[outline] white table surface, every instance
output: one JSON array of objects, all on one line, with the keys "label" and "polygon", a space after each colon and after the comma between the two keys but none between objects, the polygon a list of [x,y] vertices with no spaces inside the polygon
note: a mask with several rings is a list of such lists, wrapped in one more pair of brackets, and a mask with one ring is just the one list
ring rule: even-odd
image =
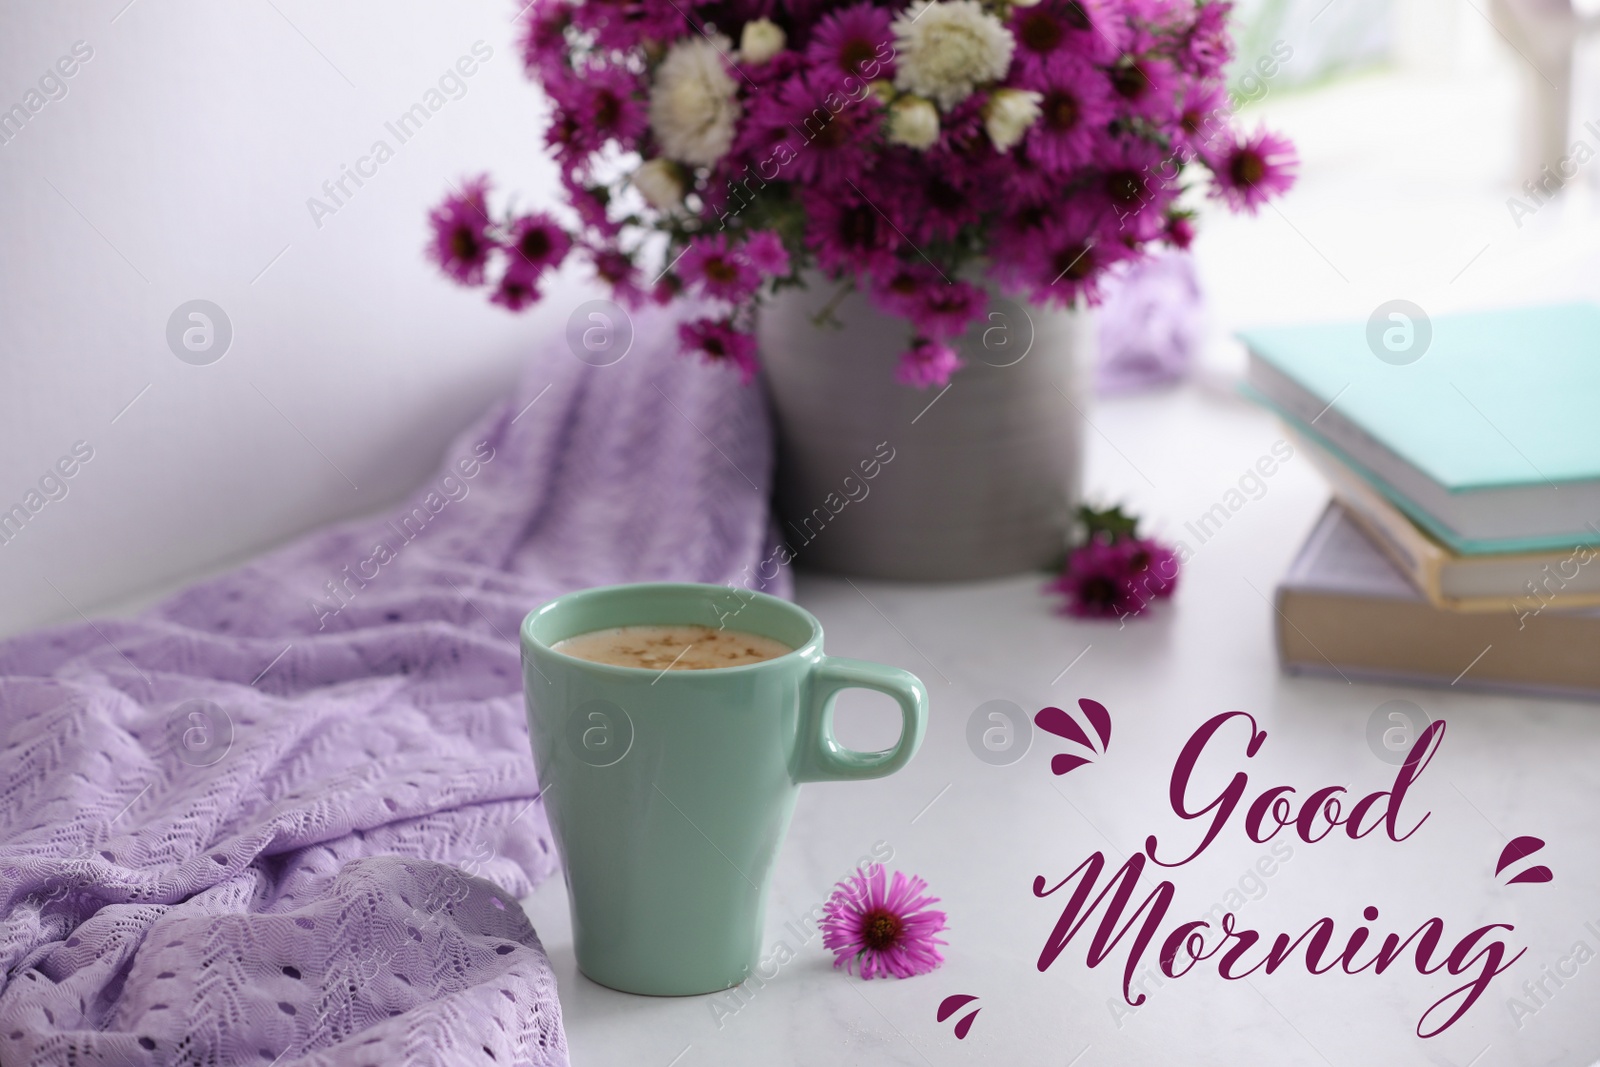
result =
[{"label": "white table surface", "polygon": [[[1600,708],[1581,704],[1282,677],[1273,658],[1270,592],[1326,498],[1321,481],[1297,456],[1188,563],[1175,601],[1125,628],[1058,617],[1035,577],[949,586],[908,586],[801,575],[797,599],[824,622],[829,652],[897,664],[920,674],[931,693],[930,727],[920,753],[903,772],[879,782],[806,785],[774,875],[764,945],[787,939],[799,954],[740,1007],[724,997],[643,998],[606,990],[576,972],[564,886],[552,879],[524,903],[555,965],[573,1063],[584,1065],[834,1064],[1275,1065],[1589,1065],[1600,1053],[1600,960],[1589,960],[1539,1003],[1521,990],[1583,942],[1600,953],[1600,836],[1593,806],[1600,780]],[[1373,942],[1392,930],[1404,937],[1433,915],[1445,920],[1444,948],[1483,923],[1514,923],[1508,942],[1528,950],[1454,1027],[1427,1041],[1414,1036],[1422,1012],[1467,976],[1420,975],[1407,955],[1385,973],[1308,975],[1302,961],[1239,982],[1219,979],[1214,961],[1157,987],[1137,1012],[1121,1011],[1121,949],[1094,970],[1085,965],[1087,930],[1042,974],[1035,963],[1067,895],[1033,897],[1035,875],[1057,883],[1096,849],[1115,867],[1152,832],[1176,847],[1200,840],[1166,805],[1168,775],[1183,740],[1210,715],[1237,708],[1252,713],[1269,736],[1257,758],[1210,758],[1214,789],[1238,768],[1250,773],[1249,800],[1268,785],[1348,785],[1357,796],[1392,785],[1396,769],[1369,750],[1365,730],[1375,707],[1401,697],[1449,724],[1443,745],[1405,803],[1410,818],[1433,813],[1411,840],[1291,840],[1292,855],[1255,883],[1247,876],[1270,847],[1248,841],[1237,816],[1198,860],[1170,873],[1178,892],[1161,932],[1204,913],[1242,883],[1255,897],[1238,909],[1242,926],[1295,936],[1321,915],[1333,916],[1339,947],[1370,903],[1380,909]],[[1089,487],[1104,499],[1126,499],[1174,539],[1278,439],[1274,421],[1221,391],[1193,385],[1156,396],[1099,403],[1091,412]],[[950,916],[945,965],[926,977],[866,982],[834,971],[818,936],[802,947],[784,925],[806,913],[878,841],[893,847],[891,866],[924,876]],[[1113,740],[1103,760],[1057,778],[1048,759],[1067,745],[1036,729],[1027,756],[1007,767],[984,764],[966,746],[967,719],[982,702],[1007,698],[1031,712],[1089,696],[1113,713]],[[1551,884],[1501,886],[1492,873],[1503,843],[1521,833],[1544,837]],[[863,748],[887,745],[895,730],[887,700],[857,693],[841,700],[842,738]],[[950,993],[974,993],[982,1010],[965,1041],[935,1019],[936,1005]],[[1538,1010],[1513,1021],[1511,996]]]}]

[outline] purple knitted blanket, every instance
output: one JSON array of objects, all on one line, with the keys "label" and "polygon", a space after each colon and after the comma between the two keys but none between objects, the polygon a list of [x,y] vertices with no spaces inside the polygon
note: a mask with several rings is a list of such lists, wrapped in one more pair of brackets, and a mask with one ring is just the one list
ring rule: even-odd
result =
[{"label": "purple knitted blanket", "polygon": [[314,533],[228,575],[198,584],[134,619],[87,621],[0,642],[0,1064],[311,1064],[566,1064],[567,1057],[553,975],[538,939],[517,902],[557,866],[530,756],[520,682],[518,632],[521,617],[546,598],[585,585],[664,578],[744,584],[767,542],[768,431],[760,396],[731,375],[674,358],[670,321],[642,316],[632,353],[612,367],[587,367],[559,343],[532,363],[517,394],[453,442],[435,476],[393,512]]}]

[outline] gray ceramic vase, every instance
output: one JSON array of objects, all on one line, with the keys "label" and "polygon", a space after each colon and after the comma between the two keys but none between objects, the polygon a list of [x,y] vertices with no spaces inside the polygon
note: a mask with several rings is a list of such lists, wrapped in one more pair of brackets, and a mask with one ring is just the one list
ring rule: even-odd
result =
[{"label": "gray ceramic vase", "polygon": [[788,289],[762,307],[758,328],[762,362],[777,430],[778,458],[775,499],[782,535],[800,567],[871,578],[930,581],[980,579],[1041,569],[1060,559],[1080,490],[1084,401],[1079,390],[1093,359],[1092,314],[1022,305],[991,293],[988,321],[973,327],[955,344],[965,364],[944,391],[902,385],[893,377],[898,355],[908,347],[909,329],[904,320],[882,314],[858,291],[842,299],[834,313],[841,326],[816,326],[812,318],[835,296],[836,284],[816,280],[804,289]]}]

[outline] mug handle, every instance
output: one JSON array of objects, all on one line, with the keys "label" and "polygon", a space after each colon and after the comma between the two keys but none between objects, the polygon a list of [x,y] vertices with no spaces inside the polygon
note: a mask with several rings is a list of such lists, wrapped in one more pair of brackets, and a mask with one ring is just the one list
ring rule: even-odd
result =
[{"label": "mug handle", "polygon": [[[808,693],[802,715],[795,782],[881,778],[903,767],[918,749],[926,729],[928,695],[922,682],[908,671],[870,662],[839,657],[824,656],[813,665],[808,679]],[[848,688],[862,688],[887,694],[896,700],[902,711],[902,732],[896,744],[882,751],[862,752],[842,746],[833,733],[833,711],[838,692]]]}]

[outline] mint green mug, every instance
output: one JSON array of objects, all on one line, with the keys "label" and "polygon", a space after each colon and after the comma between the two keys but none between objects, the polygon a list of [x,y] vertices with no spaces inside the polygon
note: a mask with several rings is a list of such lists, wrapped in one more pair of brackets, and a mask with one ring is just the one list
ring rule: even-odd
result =
[{"label": "mint green mug", "polygon": [[[899,668],[823,655],[821,623],[796,605],[761,593],[713,585],[654,583],[588,589],[557,598],[527,615],[520,632],[532,751],[568,886],[578,967],[592,980],[620,991],[657,995],[701,995],[743,982],[757,962],[771,871],[802,782],[877,778],[897,771],[914,755],[926,729],[927,690],[915,676]],[[576,635],[620,626],[687,624],[735,629],[776,639],[795,651],[766,661],[725,668],[665,671],[599,664],[560,653],[551,646]],[[839,691],[855,686],[893,696],[902,709],[902,735],[892,748],[870,754],[843,747],[832,733],[833,704]]]}]

